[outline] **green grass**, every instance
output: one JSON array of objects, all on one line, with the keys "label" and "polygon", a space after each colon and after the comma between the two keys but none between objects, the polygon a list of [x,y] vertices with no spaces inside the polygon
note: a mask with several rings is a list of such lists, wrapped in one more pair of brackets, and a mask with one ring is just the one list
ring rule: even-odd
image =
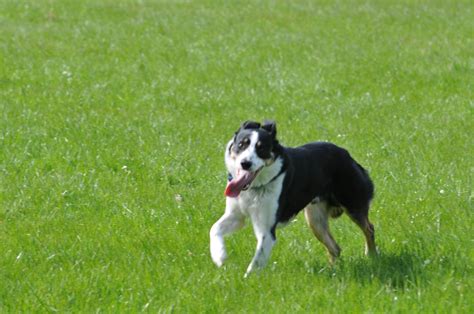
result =
[{"label": "green grass", "polygon": [[[474,149],[474,72],[473,7],[470,1],[153,1],[32,1],[0,0],[0,312],[281,312],[431,312],[474,313],[473,163]],[[223,161],[223,147],[243,120],[271,118],[278,122],[279,138],[285,145],[296,145],[313,140],[329,140],[349,149],[354,157],[369,170],[377,188],[371,215],[382,256],[371,261],[363,256],[363,234],[345,217],[331,223],[334,235],[343,249],[341,261],[333,268],[328,267],[324,250],[299,215],[295,223],[277,232],[278,241],[266,270],[246,280],[242,276],[253,254],[255,240],[249,227],[228,238],[229,261],[221,270],[214,266],[208,254],[208,229],[223,214],[226,177]]]}]

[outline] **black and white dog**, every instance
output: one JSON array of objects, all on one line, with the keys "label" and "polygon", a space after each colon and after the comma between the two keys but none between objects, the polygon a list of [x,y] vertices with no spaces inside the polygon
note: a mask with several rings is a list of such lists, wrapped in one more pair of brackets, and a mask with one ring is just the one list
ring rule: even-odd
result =
[{"label": "black and white dog", "polygon": [[339,255],[340,249],[329,231],[328,217],[337,218],[344,212],[362,229],[366,239],[366,254],[376,254],[373,225],[369,222],[368,213],[374,189],[373,184],[365,169],[354,160],[347,151],[333,144],[324,142],[316,142],[293,148],[281,146],[276,138],[276,125],[272,122],[266,122],[262,125],[257,122],[247,121],[239,128],[234,137],[227,145],[225,153],[225,161],[229,176],[229,181],[225,191],[226,199],[226,207],[224,215],[210,229],[210,250],[212,259],[217,266],[221,266],[226,258],[224,236],[241,228],[244,224],[246,217],[250,217],[257,240],[256,252],[246,272],[246,276],[256,269],[261,268],[266,264],[276,239],[275,229],[277,225],[286,223],[300,211],[304,209],[306,221],[314,234],[326,247],[332,264]]}]

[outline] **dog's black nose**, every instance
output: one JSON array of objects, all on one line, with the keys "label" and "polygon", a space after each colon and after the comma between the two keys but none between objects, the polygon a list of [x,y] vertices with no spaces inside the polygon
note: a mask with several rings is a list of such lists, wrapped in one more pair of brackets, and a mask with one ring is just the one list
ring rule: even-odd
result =
[{"label": "dog's black nose", "polygon": [[242,169],[247,170],[251,168],[252,164],[252,162],[245,160],[243,161],[241,161],[241,163]]}]

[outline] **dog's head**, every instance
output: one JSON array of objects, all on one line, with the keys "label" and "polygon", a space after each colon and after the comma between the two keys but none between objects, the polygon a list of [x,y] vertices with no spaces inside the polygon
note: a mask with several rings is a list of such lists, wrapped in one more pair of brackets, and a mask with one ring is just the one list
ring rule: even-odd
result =
[{"label": "dog's head", "polygon": [[276,138],[276,125],[273,121],[268,121],[261,124],[257,122],[249,121],[245,121],[236,132],[234,137],[228,144],[226,149],[225,158],[227,168],[232,178],[229,182],[224,195],[231,197],[236,197],[244,190],[256,185],[263,185],[269,182],[264,180],[273,174],[274,171],[268,171],[270,167],[274,164],[277,157],[276,148],[279,144]]}]

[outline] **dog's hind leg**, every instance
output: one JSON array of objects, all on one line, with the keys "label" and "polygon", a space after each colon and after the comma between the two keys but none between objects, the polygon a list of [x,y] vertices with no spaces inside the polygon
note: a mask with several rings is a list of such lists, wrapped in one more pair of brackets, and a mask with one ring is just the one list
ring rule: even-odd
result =
[{"label": "dog's hind leg", "polygon": [[306,207],[304,211],[306,220],[313,233],[317,237],[320,242],[324,244],[327,250],[329,257],[331,263],[334,263],[339,256],[341,250],[340,248],[332,236],[329,229],[329,224],[328,220],[329,214],[329,210],[326,202],[312,202]]},{"label": "dog's hind leg", "polygon": [[369,256],[373,256],[377,255],[377,250],[375,242],[375,232],[373,224],[369,222],[368,215],[368,208],[361,210],[348,210],[348,213],[352,221],[354,221],[361,229],[365,236],[366,241],[365,248],[365,254]]}]

